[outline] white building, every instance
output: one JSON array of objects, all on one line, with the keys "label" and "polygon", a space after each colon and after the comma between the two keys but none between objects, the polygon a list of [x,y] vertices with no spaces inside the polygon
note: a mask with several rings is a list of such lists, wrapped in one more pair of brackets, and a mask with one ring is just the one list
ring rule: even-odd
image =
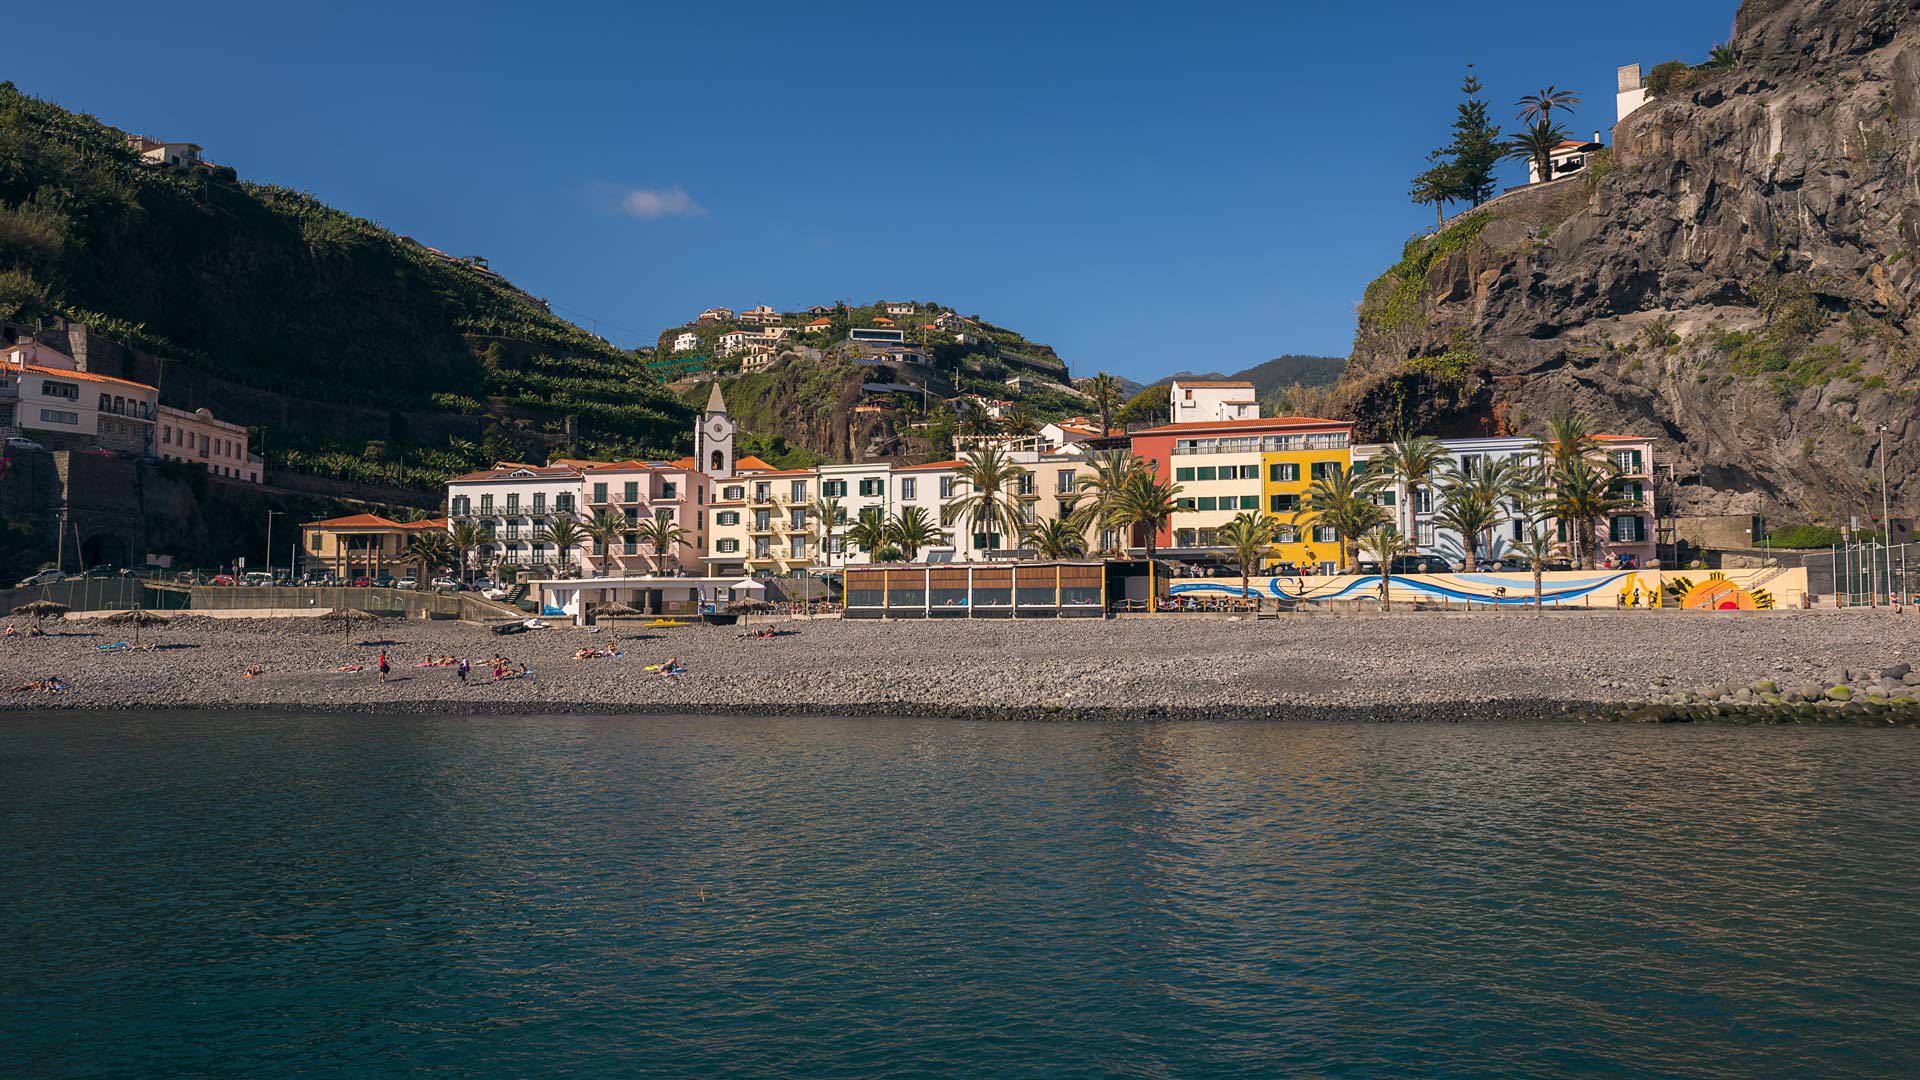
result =
[{"label": "white building", "polygon": [[1641,65],[1633,64],[1617,68],[1616,122],[1623,120],[1646,103],[1648,96]]},{"label": "white building", "polygon": [[82,449],[96,446],[138,454],[151,453],[158,394],[153,386],[78,370],[73,358],[36,342],[23,342],[0,349],[0,433],[22,435],[52,449]]},{"label": "white building", "polygon": [[906,316],[914,314],[917,309],[915,304],[903,302],[895,302],[884,304],[885,313],[889,316]]},{"label": "white building", "polygon": [[766,327],[777,325],[783,316],[768,305],[760,305],[753,308],[740,312],[737,317],[738,321],[745,325]]},{"label": "white building", "polygon": [[699,340],[697,334],[689,331],[677,334],[673,342],[673,350],[677,352],[691,351],[699,347]]},{"label": "white building", "polygon": [[256,483],[263,479],[263,460],[249,451],[247,429],[241,425],[217,419],[205,408],[192,411],[162,405],[157,408],[156,430],[152,452],[163,459],[198,464],[214,475]]},{"label": "white building", "polygon": [[[820,497],[835,499],[839,503],[841,527],[864,518],[873,518],[884,522],[893,514],[892,481],[893,466],[888,461],[856,464],[824,465],[818,469]],[[844,538],[843,528],[836,528],[830,559],[835,564],[871,561],[871,551],[858,550]]]},{"label": "white building", "polygon": [[1170,424],[1259,419],[1260,413],[1256,390],[1252,382],[1237,380],[1175,380],[1170,387]]},{"label": "white building", "polygon": [[578,549],[563,554],[537,538],[557,515],[579,516],[583,471],[573,467],[543,467],[514,463],[499,463],[495,468],[459,476],[448,482],[448,512],[450,523],[470,521],[480,526],[483,539],[477,554],[480,565],[557,566],[564,572],[581,568]]},{"label": "white building", "polygon": [[189,166],[201,163],[202,146],[189,142],[160,140],[141,135],[127,135],[128,146],[139,158],[142,164],[160,166]]},{"label": "white building", "polygon": [[[1557,179],[1582,170],[1587,166],[1591,154],[1604,148],[1599,132],[1595,132],[1593,140],[1588,142],[1569,140],[1564,141],[1552,151],[1550,161],[1553,172],[1553,178]],[[1540,182],[1539,170],[1536,162],[1529,157],[1527,164],[1529,184]]]},{"label": "white building", "polygon": [[[1513,459],[1527,465],[1537,460],[1535,439],[1523,437],[1486,437],[1437,440],[1448,454],[1449,466],[1410,497],[1405,484],[1397,483],[1378,499],[1405,529],[1406,507],[1411,501],[1413,526],[1411,537],[1421,552],[1436,554],[1458,564],[1465,558],[1465,548],[1459,533],[1437,527],[1433,519],[1444,500],[1438,489],[1440,477],[1447,473],[1477,466],[1484,461]],[[1498,558],[1510,544],[1524,537],[1528,520],[1523,507],[1516,501],[1502,506],[1498,522],[1476,545],[1476,559]],[[1351,447],[1351,459],[1356,469],[1383,453],[1385,444],[1362,444]]]},{"label": "white building", "polygon": [[719,351],[722,356],[729,356],[745,350],[757,335],[747,330],[735,330],[721,334],[718,340]]},{"label": "white building", "polygon": [[733,320],[734,316],[734,310],[722,307],[717,307],[704,310],[697,317],[696,322]]}]

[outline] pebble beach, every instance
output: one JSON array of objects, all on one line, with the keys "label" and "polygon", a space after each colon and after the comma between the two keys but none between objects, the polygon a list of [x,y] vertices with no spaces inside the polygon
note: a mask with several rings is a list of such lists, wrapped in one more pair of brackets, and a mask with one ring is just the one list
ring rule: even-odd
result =
[{"label": "pebble beach", "polygon": [[[742,627],[604,625],[595,632],[565,625],[503,637],[478,624],[387,619],[219,619],[187,615],[140,633],[149,650],[101,651],[98,646],[132,638],[131,628],[76,621],[50,623],[47,637],[0,639],[0,710],[241,708],[407,712],[614,712],[887,715],[1022,719],[1259,718],[1371,720],[1533,719],[1574,715],[1654,720],[1644,707],[1665,702],[1712,705],[1763,679],[1783,687],[1823,688],[1853,677],[1867,681],[1920,656],[1920,619],[1864,610],[1761,613],[1533,612],[1308,616],[1262,621],[1177,617],[1011,622],[880,622],[825,620],[771,623],[774,638],[743,637]],[[420,661],[449,655],[474,662],[469,681]],[[488,662],[501,655],[531,675],[495,682]],[[55,675],[66,690],[11,690]],[[667,678],[648,669],[673,659],[684,672]],[[392,669],[380,682],[373,665],[384,649]],[[623,654],[575,659],[583,647]]]}]

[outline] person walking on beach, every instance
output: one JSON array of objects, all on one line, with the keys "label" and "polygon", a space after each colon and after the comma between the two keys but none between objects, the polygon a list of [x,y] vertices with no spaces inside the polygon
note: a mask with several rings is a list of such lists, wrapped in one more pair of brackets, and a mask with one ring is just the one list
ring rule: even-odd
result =
[{"label": "person walking on beach", "polygon": [[383,682],[387,681],[389,672],[389,663],[387,655],[384,649],[382,649],[377,659],[378,673],[379,681]]},{"label": "person walking on beach", "polygon": [[456,675],[458,680],[461,685],[466,685],[470,670],[470,665],[468,659],[462,658],[458,663],[456,670]]}]

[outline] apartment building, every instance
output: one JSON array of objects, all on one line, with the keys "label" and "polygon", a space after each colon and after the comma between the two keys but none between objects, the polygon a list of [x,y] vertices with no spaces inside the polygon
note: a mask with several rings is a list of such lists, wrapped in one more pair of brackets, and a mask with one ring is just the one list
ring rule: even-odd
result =
[{"label": "apartment building", "polygon": [[477,564],[519,567],[549,567],[565,574],[582,568],[579,550],[560,552],[540,537],[557,516],[579,517],[583,470],[573,465],[536,466],[502,462],[493,469],[481,470],[451,479],[448,484],[448,516],[451,523],[472,522],[480,528],[482,541],[475,554]]},{"label": "apartment building", "polygon": [[844,535],[844,526],[863,519],[885,521],[895,512],[891,462],[822,465],[818,470],[820,498],[836,500],[840,506],[837,523],[827,551],[822,554],[822,563],[837,565],[849,562],[871,562],[872,552],[850,543]]},{"label": "apartment building", "polygon": [[1276,520],[1279,530],[1273,559],[1303,570],[1311,567],[1331,572],[1339,562],[1337,538],[1314,520],[1307,492],[1313,480],[1332,470],[1348,467],[1351,423],[1306,417],[1276,418],[1173,424],[1135,432],[1132,438],[1133,453],[1149,464],[1161,479],[1181,485],[1177,510],[1156,541],[1172,555],[1222,554],[1217,530],[1242,512],[1265,512]]},{"label": "apartment building", "polygon": [[1175,379],[1169,389],[1169,423],[1178,424],[1259,419],[1259,408],[1256,389],[1251,382],[1239,380],[1203,380]]},{"label": "apartment building", "polygon": [[152,452],[158,393],[153,386],[78,370],[73,358],[37,342],[22,342],[0,349],[0,432],[33,439],[49,449],[81,449],[99,447],[135,454]]},{"label": "apartment building", "polygon": [[263,480],[263,458],[249,452],[247,429],[241,425],[217,419],[206,408],[190,411],[162,405],[156,409],[156,430],[152,452],[163,459],[198,464],[214,475],[258,484]]},{"label": "apartment building", "polygon": [[[713,495],[713,481],[694,467],[693,457],[670,462],[631,461],[607,463],[561,459],[553,464],[579,468],[582,473],[579,518],[587,523],[605,513],[624,523],[628,530],[610,545],[599,539],[589,539],[577,557],[601,576],[654,576],[678,574],[699,566],[707,547],[708,505]],[[679,527],[683,539],[665,551],[655,550],[642,534],[644,523],[661,520]]]}]

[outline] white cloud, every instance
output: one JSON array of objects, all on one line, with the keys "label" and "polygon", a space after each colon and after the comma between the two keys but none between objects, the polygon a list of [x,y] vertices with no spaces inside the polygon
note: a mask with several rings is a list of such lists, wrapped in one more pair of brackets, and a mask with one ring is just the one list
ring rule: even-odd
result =
[{"label": "white cloud", "polygon": [[641,221],[670,217],[707,215],[707,210],[692,199],[683,189],[676,185],[665,189],[653,189],[635,188],[626,190],[619,195],[618,211]]}]

